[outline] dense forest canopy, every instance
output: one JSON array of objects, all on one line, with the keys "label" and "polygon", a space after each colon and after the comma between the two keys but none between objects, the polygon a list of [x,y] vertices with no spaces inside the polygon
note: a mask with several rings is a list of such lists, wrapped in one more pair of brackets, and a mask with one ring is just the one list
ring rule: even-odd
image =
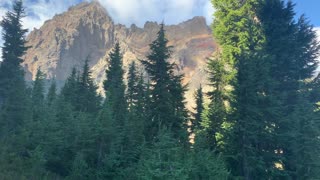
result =
[{"label": "dense forest canopy", "polygon": [[[22,66],[23,56],[28,48],[25,40],[27,31],[20,22],[25,15],[22,1],[17,0],[1,21],[3,43],[0,69],[0,179],[70,179],[74,180],[89,179],[123,179],[168,180],[172,179],[219,180],[235,179],[244,180],[269,180],[273,179],[294,180],[313,180],[320,179],[320,85],[319,76],[314,76],[318,64],[317,59],[320,46],[314,29],[305,16],[295,20],[294,3],[281,0],[212,0],[215,11],[212,27],[214,36],[220,47],[207,62],[207,71],[211,88],[210,92],[204,92],[201,85],[195,93],[196,106],[190,111],[186,109],[184,94],[188,87],[182,83],[183,76],[175,73],[175,64],[168,62],[173,52],[166,36],[166,30],[162,24],[144,59],[132,63],[127,70],[123,68],[123,52],[118,41],[107,58],[108,66],[105,71],[104,94],[98,94],[95,82],[91,75],[88,57],[81,69],[73,68],[72,72],[61,90],[57,90],[56,81],[52,78],[50,88],[45,87],[46,77],[39,67],[34,82],[30,86],[25,80]],[[143,64],[145,72],[137,68],[137,63]]]}]

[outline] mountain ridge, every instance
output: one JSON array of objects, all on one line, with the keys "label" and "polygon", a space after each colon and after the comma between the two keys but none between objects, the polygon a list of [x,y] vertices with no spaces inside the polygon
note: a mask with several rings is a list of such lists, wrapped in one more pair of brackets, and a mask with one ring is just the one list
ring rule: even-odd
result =
[{"label": "mountain ridge", "polygon": [[[155,38],[160,26],[157,22],[147,21],[142,28],[134,24],[129,27],[121,24],[116,24],[109,15],[105,8],[101,6],[97,1],[93,2],[84,2],[69,8],[66,12],[55,16],[50,20],[46,21],[43,26],[30,32],[27,38],[28,46],[33,46],[27,52],[25,56],[24,66],[26,70],[27,80],[32,80],[35,76],[36,70],[40,67],[46,74],[48,79],[54,78],[59,81],[64,81],[70,73],[73,67],[80,69],[87,57],[90,59],[90,66],[92,71],[92,75],[98,85],[102,88],[102,83],[104,79],[104,72],[107,66],[107,58],[109,53],[116,41],[120,42],[124,58],[124,68],[125,70],[130,62],[145,58],[149,49],[149,45]],[[210,29],[207,25],[204,17],[196,16],[196,17],[178,24],[165,26],[167,37],[170,45],[174,45],[171,61],[177,63],[177,73],[185,73],[185,78],[184,82],[191,84],[186,97],[189,102],[192,97],[194,89],[198,87],[200,83],[205,84],[206,80],[205,70],[206,58],[210,57],[216,48]]]}]

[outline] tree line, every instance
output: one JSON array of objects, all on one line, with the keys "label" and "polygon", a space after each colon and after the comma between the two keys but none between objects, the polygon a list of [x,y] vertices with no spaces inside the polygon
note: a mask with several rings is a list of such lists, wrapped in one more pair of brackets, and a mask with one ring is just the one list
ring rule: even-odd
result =
[{"label": "tree line", "polygon": [[[185,179],[206,180],[241,179],[248,180],[263,179],[314,180],[320,178],[320,133],[319,104],[320,90],[319,77],[314,77],[318,65],[317,59],[320,47],[313,28],[304,16],[295,21],[294,3],[281,0],[247,0],[243,1],[211,0],[216,10],[212,29],[219,48],[209,60],[207,66],[211,91],[204,93],[201,86],[195,93],[196,106],[191,114],[186,108],[184,94],[188,87],[181,83],[183,76],[175,73],[175,64],[167,62],[172,53],[162,24],[144,60],[139,60],[146,72],[140,71],[136,62],[132,62],[128,69],[126,82],[124,78],[125,72],[122,65],[122,51],[118,41],[107,58],[108,64],[105,73],[106,79],[103,84],[104,97],[97,93],[97,86],[91,76],[88,58],[81,69],[73,69],[60,91],[53,80],[47,91],[45,85],[46,77],[39,67],[32,85],[27,85],[22,67],[23,57],[27,49],[25,37],[27,30],[22,27],[21,20],[25,15],[22,1],[15,1],[12,10],[6,13],[1,23],[4,44],[2,48],[3,55],[0,70],[0,179],[147,179]],[[195,138],[190,141],[191,134]]]}]

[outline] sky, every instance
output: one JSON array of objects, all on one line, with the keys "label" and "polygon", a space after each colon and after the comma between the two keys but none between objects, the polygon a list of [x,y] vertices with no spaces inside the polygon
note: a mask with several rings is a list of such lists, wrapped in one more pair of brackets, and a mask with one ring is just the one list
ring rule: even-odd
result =
[{"label": "sky", "polygon": [[[129,26],[134,23],[141,28],[146,21],[154,21],[161,22],[163,21],[167,24],[175,24],[190,19],[195,16],[204,16],[209,24],[212,22],[214,10],[209,0],[95,0],[100,2],[107,10],[110,15],[116,23],[120,23]],[[26,8],[27,17],[23,21],[23,25],[31,31],[34,28],[39,28],[47,20],[52,18],[56,14],[64,12],[71,6],[84,1],[92,1],[90,0],[23,0]],[[320,0],[292,0],[296,5],[296,9],[297,15],[305,14],[313,25],[318,28],[320,38],[320,11],[318,10],[320,6]],[[12,0],[0,0],[0,21],[5,13],[11,6]],[[0,36],[0,46],[3,44]]]}]

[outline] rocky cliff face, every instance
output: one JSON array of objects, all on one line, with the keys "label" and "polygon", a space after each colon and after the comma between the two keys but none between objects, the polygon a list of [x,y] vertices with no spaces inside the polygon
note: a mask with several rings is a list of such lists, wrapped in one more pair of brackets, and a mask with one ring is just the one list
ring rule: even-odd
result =
[{"label": "rocky cliff face", "polygon": [[[130,28],[120,24],[114,23],[104,8],[97,2],[90,3],[82,3],[76,6],[70,8],[67,12],[55,16],[52,20],[46,21],[40,29],[36,29],[31,32],[27,38],[29,46],[33,46],[26,52],[24,65],[27,73],[27,79],[30,80],[35,76],[38,66],[45,72],[48,78],[54,78],[59,81],[64,81],[70,73],[72,68],[75,67],[80,69],[83,65],[87,57],[90,61],[90,66],[97,83],[101,86],[105,76],[105,71],[107,64],[108,54],[114,45],[116,41],[119,41],[124,55],[124,68],[125,70],[130,62],[145,58],[148,52],[150,43],[154,40],[159,29],[160,25],[154,22],[146,22],[142,29],[133,24]],[[198,87],[200,83],[205,84],[206,82],[205,68],[206,60],[214,51],[216,46],[212,38],[211,29],[207,26],[204,17],[197,17],[177,25],[166,26],[167,37],[170,45],[174,46],[171,61],[177,63],[177,73],[185,73],[184,83],[189,83],[189,90],[186,96],[188,101],[191,102],[194,90]]]}]

